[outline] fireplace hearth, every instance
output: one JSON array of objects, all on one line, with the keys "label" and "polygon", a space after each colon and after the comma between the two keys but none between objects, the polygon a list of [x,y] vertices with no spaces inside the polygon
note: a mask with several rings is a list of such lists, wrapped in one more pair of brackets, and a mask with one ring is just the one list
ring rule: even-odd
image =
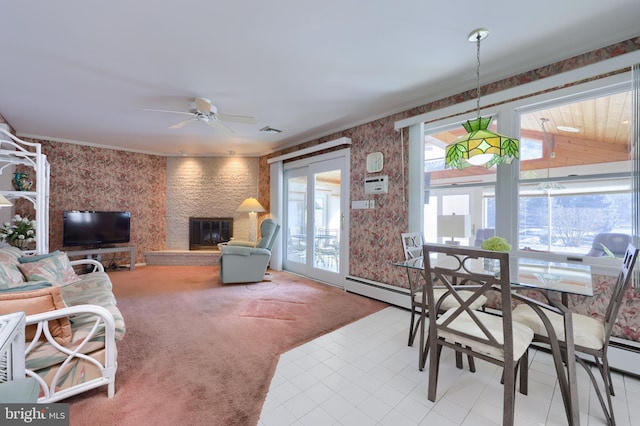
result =
[{"label": "fireplace hearth", "polygon": [[189,250],[213,250],[217,249],[217,244],[221,243],[228,242],[233,234],[233,218],[205,218],[189,217]]}]

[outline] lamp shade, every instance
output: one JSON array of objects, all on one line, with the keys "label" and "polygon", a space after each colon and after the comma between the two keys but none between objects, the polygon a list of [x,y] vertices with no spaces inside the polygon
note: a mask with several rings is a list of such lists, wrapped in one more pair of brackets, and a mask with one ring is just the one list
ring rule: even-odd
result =
[{"label": "lamp shade", "polygon": [[519,140],[487,130],[491,122],[491,117],[480,117],[480,97],[481,93],[480,80],[480,42],[490,34],[487,29],[481,28],[473,31],[468,35],[468,40],[476,43],[477,48],[476,89],[477,119],[467,121],[462,125],[468,133],[455,140],[446,148],[445,167],[463,169],[472,165],[476,166],[485,164],[487,168],[504,163],[510,164],[514,158],[519,158]]},{"label": "lamp shade", "polygon": [[249,197],[242,202],[236,211],[239,212],[264,212],[266,211],[262,205],[258,201],[258,200],[252,197]]},{"label": "lamp shade", "polygon": [[0,195],[0,207],[8,207],[12,206],[12,203],[5,197],[1,194]]},{"label": "lamp shade", "polygon": [[470,236],[470,217],[467,215],[438,215],[437,231],[439,237],[455,237],[462,238]]},{"label": "lamp shade", "polygon": [[452,168],[463,169],[471,165],[480,165],[485,164],[487,168],[504,163],[510,164],[514,158],[519,158],[519,140],[487,130],[491,122],[491,116],[488,117],[482,117],[465,122],[463,126],[468,133],[458,138],[446,147],[446,152],[445,165]]}]

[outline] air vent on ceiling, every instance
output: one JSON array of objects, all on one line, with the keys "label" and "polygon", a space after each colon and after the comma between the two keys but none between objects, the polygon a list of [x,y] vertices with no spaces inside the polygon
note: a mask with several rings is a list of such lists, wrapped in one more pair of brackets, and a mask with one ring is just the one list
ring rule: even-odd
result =
[{"label": "air vent on ceiling", "polygon": [[273,128],[270,126],[266,126],[260,129],[261,132],[276,133],[281,133],[282,131],[278,129]]}]

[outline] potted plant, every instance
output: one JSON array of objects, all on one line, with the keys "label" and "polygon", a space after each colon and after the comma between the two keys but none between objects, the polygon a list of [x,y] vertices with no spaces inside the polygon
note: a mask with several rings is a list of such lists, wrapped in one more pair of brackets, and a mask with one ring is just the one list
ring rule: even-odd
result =
[{"label": "potted plant", "polygon": [[493,236],[484,240],[481,245],[481,249],[499,252],[510,252],[512,247],[507,240],[501,237],[497,236]]},{"label": "potted plant", "polygon": [[[512,247],[507,240],[501,237],[497,236],[493,236],[484,240],[481,245],[482,249],[491,251],[500,252],[510,252]],[[496,267],[497,259],[488,259],[484,258],[484,269],[491,272],[500,272],[496,271]]]},{"label": "potted plant", "polygon": [[19,215],[15,215],[10,222],[5,222],[0,229],[0,240],[18,248],[23,249],[27,248],[29,244],[35,240],[35,235],[36,221],[28,219],[27,217],[22,217]]}]

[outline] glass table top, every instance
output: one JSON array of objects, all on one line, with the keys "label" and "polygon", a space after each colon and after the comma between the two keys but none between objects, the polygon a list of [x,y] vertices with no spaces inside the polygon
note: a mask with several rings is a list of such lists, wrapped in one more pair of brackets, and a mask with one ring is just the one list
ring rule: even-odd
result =
[{"label": "glass table top", "polygon": [[[581,295],[593,296],[592,272],[591,266],[586,264],[548,261],[536,258],[516,257],[510,257],[510,266],[511,282],[515,285],[519,285]],[[395,266],[413,269],[424,269],[423,257],[392,263]],[[482,272],[486,270],[482,259],[473,260],[471,268]],[[441,266],[446,267],[446,263]]]}]

